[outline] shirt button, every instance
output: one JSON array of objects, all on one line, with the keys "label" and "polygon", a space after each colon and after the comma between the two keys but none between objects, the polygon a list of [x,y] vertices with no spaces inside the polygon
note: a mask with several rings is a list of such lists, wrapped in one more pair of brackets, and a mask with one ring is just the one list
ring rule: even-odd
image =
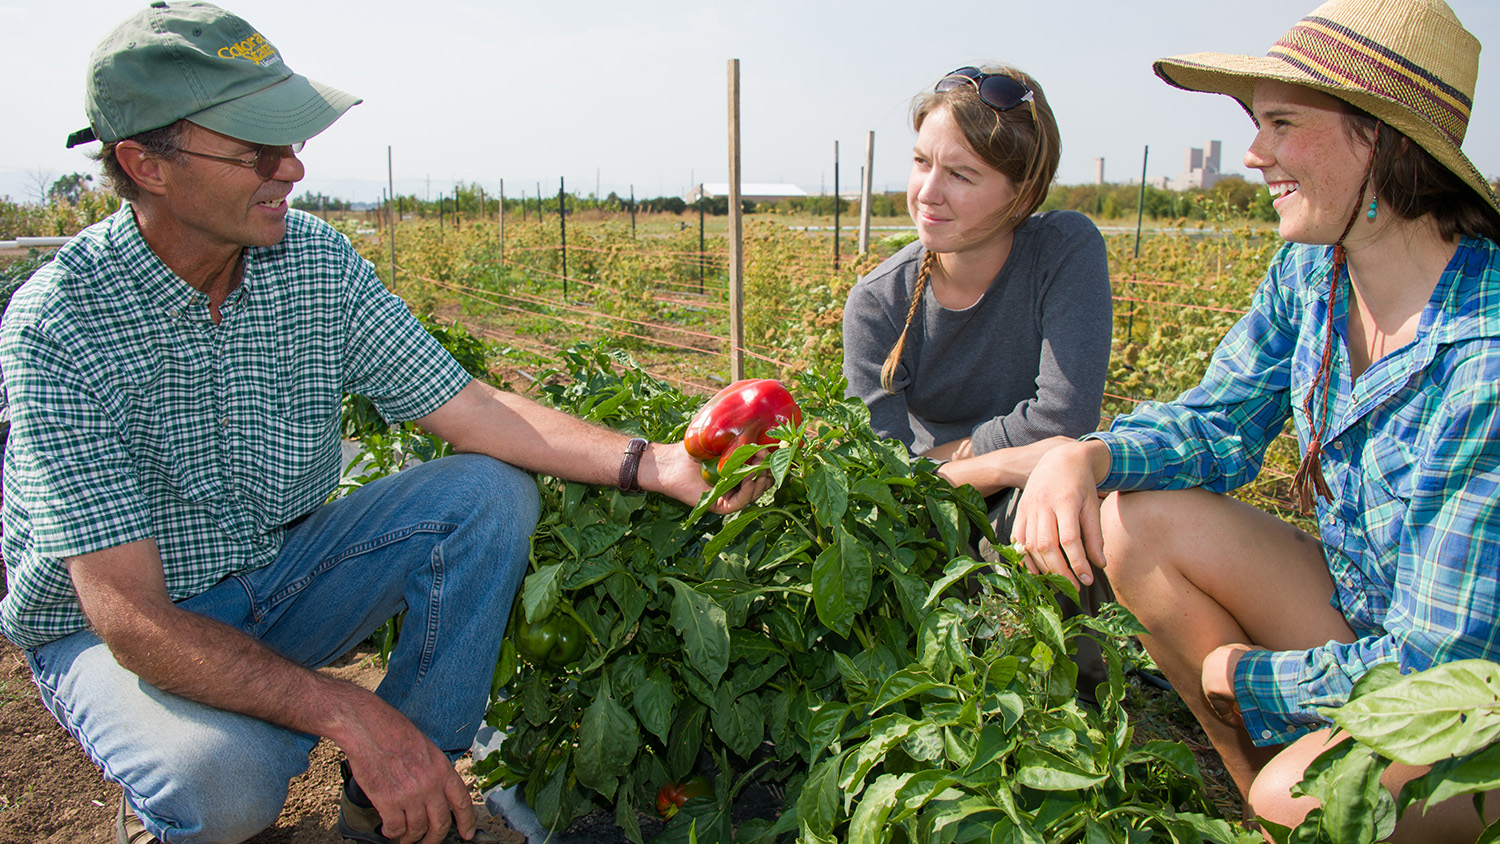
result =
[{"label": "shirt button", "polygon": [[1342,444],[1341,440],[1335,439],[1331,445],[1332,449],[1342,449]]},{"label": "shirt button", "polygon": [[230,426],[231,422],[230,418],[226,416],[222,421],[222,425],[226,427]]},{"label": "shirt button", "polygon": [[1272,738],[1273,734],[1270,730],[1263,730],[1260,736],[1264,739],[1268,739]]}]

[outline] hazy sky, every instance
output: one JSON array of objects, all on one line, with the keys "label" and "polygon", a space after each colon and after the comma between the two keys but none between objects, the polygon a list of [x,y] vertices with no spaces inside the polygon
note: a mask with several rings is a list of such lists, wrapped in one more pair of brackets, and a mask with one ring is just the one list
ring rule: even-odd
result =
[{"label": "hazy sky", "polygon": [[[743,181],[790,182],[811,193],[833,190],[835,144],[839,143],[841,189],[853,189],[864,161],[867,132],[873,131],[875,189],[903,189],[910,159],[909,106],[912,96],[956,66],[1000,60],[1026,69],[1042,82],[1059,120],[1063,145],[1060,180],[1067,185],[1091,181],[1095,157],[1104,157],[1108,182],[1138,180],[1148,144],[1150,178],[1179,174],[1188,147],[1223,141],[1223,170],[1243,172],[1241,157],[1253,134],[1249,119],[1229,97],[1179,92],[1154,77],[1150,62],[1161,56],[1208,50],[1258,55],[1316,4],[1313,0],[1268,0],[1230,4],[1215,0],[1051,0],[1047,2],[953,3],[821,0],[631,0],[508,0],[454,3],[329,0],[261,0],[229,5],[274,43],[294,70],[365,99],[305,148],[306,178],[297,188],[357,201],[374,201],[387,183],[387,147],[391,147],[397,193],[438,196],[458,181],[478,182],[494,193],[504,178],[506,196],[555,194],[561,176],[572,194],[682,195],[693,182],[727,182],[727,64],[740,59]],[[40,181],[95,168],[80,149],[64,149],[65,136],[87,124],[81,101],[88,53],[109,29],[145,4],[139,0],[0,0],[0,195],[31,200]],[[1451,0],[1456,14],[1490,51],[1483,59],[1465,151],[1484,174],[1500,176],[1500,1]]]}]

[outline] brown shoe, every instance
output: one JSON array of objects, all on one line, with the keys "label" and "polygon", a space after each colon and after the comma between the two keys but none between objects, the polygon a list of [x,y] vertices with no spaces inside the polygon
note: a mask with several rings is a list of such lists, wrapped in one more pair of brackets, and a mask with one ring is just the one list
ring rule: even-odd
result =
[{"label": "brown shoe", "polygon": [[116,844],[160,844],[159,839],[146,830],[142,822],[133,810],[129,806],[122,793],[116,824]]}]

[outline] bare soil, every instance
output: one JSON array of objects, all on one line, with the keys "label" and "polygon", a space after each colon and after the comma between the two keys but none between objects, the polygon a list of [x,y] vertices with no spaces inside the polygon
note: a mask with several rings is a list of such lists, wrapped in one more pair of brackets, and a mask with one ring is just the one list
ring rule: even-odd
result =
[{"label": "bare soil", "polygon": [[[120,787],[103,779],[100,771],[41,704],[24,659],[18,649],[0,637],[0,844],[112,844]],[[250,840],[247,844],[342,844],[336,828],[340,753],[332,743],[323,740],[311,752],[309,770],[291,782],[287,803],[276,823]],[[370,650],[360,647],[323,671],[373,689],[383,675]],[[512,844],[524,844],[524,836],[506,827],[503,820],[489,816],[475,792],[476,810],[482,826]],[[467,760],[460,760],[459,771],[466,774]]]}]

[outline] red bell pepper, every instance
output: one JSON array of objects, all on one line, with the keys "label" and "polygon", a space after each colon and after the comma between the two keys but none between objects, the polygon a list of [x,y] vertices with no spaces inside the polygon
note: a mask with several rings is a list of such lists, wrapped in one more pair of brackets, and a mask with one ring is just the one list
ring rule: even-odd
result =
[{"label": "red bell pepper", "polygon": [[703,776],[693,776],[679,783],[669,783],[661,787],[657,796],[656,809],[661,816],[669,819],[677,813],[688,799],[702,797],[712,797],[714,792],[710,783]]},{"label": "red bell pepper", "polygon": [[733,383],[720,390],[698,412],[687,427],[683,443],[690,455],[703,462],[715,461],[717,469],[721,470],[729,455],[740,446],[753,443],[769,445],[777,442],[765,433],[780,424],[799,425],[802,419],[800,408],[784,386],[775,379],[744,379]]}]

